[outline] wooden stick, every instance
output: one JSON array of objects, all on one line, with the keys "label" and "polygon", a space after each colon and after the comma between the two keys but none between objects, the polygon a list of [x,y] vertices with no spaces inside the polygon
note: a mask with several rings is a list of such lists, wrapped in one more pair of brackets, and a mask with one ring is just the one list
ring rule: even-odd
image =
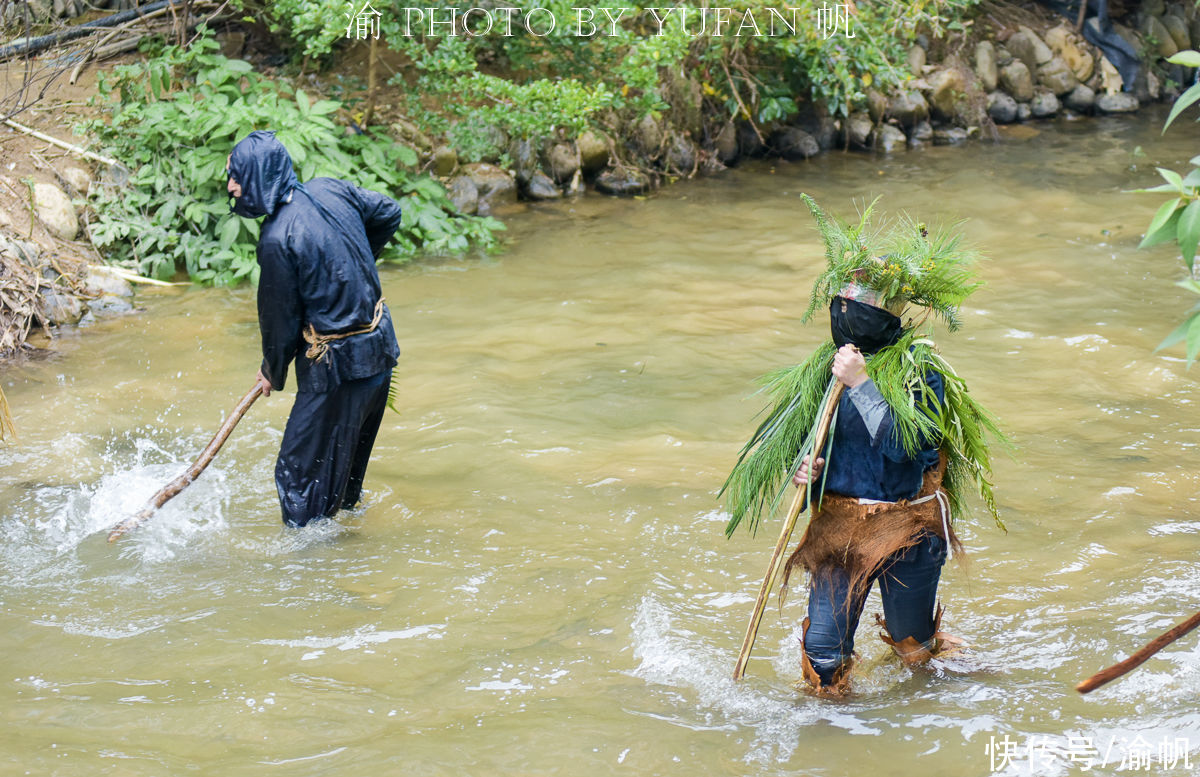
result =
[{"label": "wooden stick", "polygon": [[1076,689],[1080,694],[1085,694],[1133,670],[1167,645],[1191,631],[1200,625],[1200,612],[1186,621],[1177,625],[1152,641],[1128,658],[1095,674],[1077,685]]},{"label": "wooden stick", "polygon": [[168,501],[193,482],[211,462],[242,417],[262,393],[262,386],[257,381],[255,386],[241,399],[204,450],[192,465],[188,469],[165,486],[151,498],[144,509],[134,516],[113,527],[107,538],[110,543],[142,524]]},{"label": "wooden stick", "polygon": [[[744,677],[746,665],[755,641],[768,598],[784,562],[784,554],[802,507],[808,494],[808,484],[803,484],[798,489],[773,552],[750,620],[732,678],[738,681]],[[811,456],[814,462],[823,447],[833,415],[845,386],[841,381],[835,381],[835,385],[818,424]],[[810,465],[809,472],[813,471]]]},{"label": "wooden stick", "polygon": [[9,119],[4,119],[4,124],[18,131],[49,143],[86,158],[91,159],[110,166],[115,166],[119,164],[117,160],[97,154],[27,127]]},{"label": "wooden stick", "polygon": [[1080,0],[1081,5],[1079,10],[1075,28],[1077,32],[1082,31],[1086,15],[1088,4],[1088,0]]}]

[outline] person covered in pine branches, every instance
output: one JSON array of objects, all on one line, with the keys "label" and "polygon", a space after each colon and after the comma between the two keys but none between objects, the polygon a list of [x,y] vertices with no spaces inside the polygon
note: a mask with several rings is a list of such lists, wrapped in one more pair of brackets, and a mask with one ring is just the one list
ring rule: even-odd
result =
[{"label": "person covered in pine branches", "polygon": [[[935,349],[925,325],[931,314],[943,319],[951,331],[959,328],[959,305],[978,286],[969,270],[976,257],[951,230],[930,233],[924,226],[904,219],[884,234],[870,230],[870,207],[856,227],[829,218],[809,196],[804,196],[825,242],[827,266],[814,285],[804,322],[824,305],[830,310],[831,338],[803,363],[768,375],[767,385],[775,400],[772,411],[744,448],[721,493],[729,493],[730,535],[745,518],[752,528],[776,508],[789,482],[809,485],[810,523],[786,565],[783,588],[791,571],[803,567],[809,574],[808,614],[803,624],[802,673],[805,681],[820,694],[842,695],[847,689],[854,652],[854,634],[871,586],[878,580],[885,617],[881,636],[908,665],[926,661],[953,638],[939,631],[941,608],[936,606],[940,571],[952,548],[960,548],[951,517],[965,514],[966,490],[973,485],[999,525],[991,490],[987,436],[1005,442],[993,419],[966,391],[966,386]],[[812,451],[815,423],[836,382],[844,385],[824,449]],[[905,324],[904,313],[916,312]]]}]

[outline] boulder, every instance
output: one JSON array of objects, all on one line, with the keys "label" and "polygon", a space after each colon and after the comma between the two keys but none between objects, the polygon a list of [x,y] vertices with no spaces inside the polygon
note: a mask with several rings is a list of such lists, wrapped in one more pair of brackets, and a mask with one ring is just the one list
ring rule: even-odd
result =
[{"label": "boulder", "polygon": [[1002,91],[993,91],[987,97],[987,111],[990,118],[998,124],[1008,124],[1016,121],[1018,114],[1018,104],[1014,98]]},{"label": "boulder", "polygon": [[725,165],[732,165],[738,158],[737,128],[732,121],[727,121],[718,132],[714,141],[714,149],[718,160]]},{"label": "boulder", "polygon": [[89,190],[91,181],[91,176],[87,171],[75,166],[68,166],[62,172],[62,177],[69,185],[77,193],[81,196],[86,196]]},{"label": "boulder", "polygon": [[1096,97],[1094,91],[1086,85],[1080,84],[1064,99],[1064,103],[1067,108],[1078,113],[1087,114],[1092,112],[1094,108]]},{"label": "boulder", "polygon": [[1095,68],[1095,61],[1086,44],[1068,25],[1059,25],[1047,31],[1045,38],[1047,44],[1057,57],[1061,58],[1071,70],[1078,81],[1083,82],[1091,78]]},{"label": "boulder", "polygon": [[888,106],[888,100],[883,94],[873,89],[869,89],[866,94],[868,113],[873,123],[878,123],[884,119]]},{"label": "boulder", "polygon": [[930,121],[921,121],[912,128],[909,134],[910,143],[918,144],[932,140],[934,131]]},{"label": "boulder", "polygon": [[1097,85],[1092,87],[1095,91],[1111,94],[1120,93],[1123,89],[1123,80],[1119,73],[1109,60],[1102,55],[1100,59],[1100,65],[1098,70],[1099,82]]},{"label": "boulder", "polygon": [[635,144],[642,153],[650,157],[656,157],[660,150],[664,137],[663,131],[659,123],[650,113],[640,119],[634,127],[632,136]]},{"label": "boulder", "polygon": [[471,178],[465,175],[459,175],[452,179],[447,188],[449,198],[458,213],[464,215],[473,215],[478,211],[479,197],[478,189]]},{"label": "boulder", "polygon": [[868,142],[873,126],[868,115],[862,112],[857,112],[852,114],[846,119],[844,128],[850,145],[859,148],[868,148]]},{"label": "boulder", "polygon": [[112,317],[133,312],[133,305],[128,299],[113,295],[104,295],[96,299],[88,300],[88,311],[97,317]]},{"label": "boulder", "polygon": [[1032,99],[1034,91],[1032,77],[1029,69],[1019,58],[1015,60],[1000,70],[999,80],[1002,88],[1019,102],[1026,102]]},{"label": "boulder", "polygon": [[536,201],[556,199],[560,198],[562,194],[558,187],[550,177],[540,170],[536,170],[532,175],[528,183],[524,188],[524,193],[527,198]]},{"label": "boulder", "polygon": [[428,136],[410,122],[404,119],[399,119],[391,125],[393,135],[405,141],[420,152],[425,153],[432,151],[433,145]]},{"label": "boulder", "polygon": [[681,134],[675,133],[671,138],[668,145],[666,161],[667,169],[682,175],[691,175],[696,168],[698,158],[696,148],[690,139]]},{"label": "boulder", "polygon": [[737,139],[740,156],[751,157],[760,157],[766,152],[766,145],[753,126],[748,122],[742,121],[737,123]]},{"label": "boulder", "polygon": [[1141,27],[1141,33],[1154,42],[1154,51],[1160,56],[1166,58],[1172,56],[1180,50],[1167,27],[1156,16],[1146,16]]},{"label": "boulder", "polygon": [[837,123],[822,106],[817,105],[807,102],[798,103],[799,111],[792,124],[806,132],[816,140],[821,151],[831,150],[837,143],[838,131]]},{"label": "boulder", "polygon": [[992,92],[997,88],[998,80],[998,69],[995,46],[989,41],[983,41],[977,44],[975,52],[975,70],[985,92]]},{"label": "boulder", "polygon": [[1002,68],[1005,67],[1013,62],[1015,58],[1009,50],[1004,45],[998,45],[995,47],[996,63],[998,68]]},{"label": "boulder", "polygon": [[52,289],[45,289],[40,292],[37,302],[37,311],[41,318],[51,325],[56,326],[77,324],[85,312],[82,303],[75,296]]},{"label": "boulder", "polygon": [[458,166],[458,157],[456,151],[448,146],[444,145],[438,147],[433,154],[433,169],[436,176],[443,177],[450,176]]},{"label": "boulder", "polygon": [[596,189],[602,193],[617,196],[630,196],[644,194],[650,190],[650,181],[644,174],[637,170],[627,168],[620,170],[612,169],[606,170],[599,175],[595,182]]},{"label": "boulder", "polygon": [[590,175],[600,171],[608,164],[610,152],[607,137],[597,131],[589,129],[580,135],[575,142],[579,150],[581,167],[585,173]]},{"label": "boulder", "polygon": [[464,171],[476,187],[478,194],[477,212],[482,215],[489,215],[494,209],[517,201],[517,183],[505,170],[488,163],[474,163],[465,166]]},{"label": "boulder", "polygon": [[930,87],[930,94],[929,101],[935,114],[945,119],[952,119],[962,114],[961,105],[967,90],[967,83],[962,71],[957,68],[948,68],[935,72],[928,80]]},{"label": "boulder", "polygon": [[104,295],[120,297],[130,297],[133,293],[132,285],[123,277],[109,267],[97,265],[88,265],[83,280],[84,285],[90,294],[97,295]]},{"label": "boulder", "polygon": [[898,121],[902,127],[910,128],[929,118],[929,106],[923,95],[919,91],[915,90],[903,90],[891,96],[888,105],[888,115]]},{"label": "boulder", "polygon": [[956,145],[965,142],[969,136],[968,130],[958,127],[949,127],[935,130],[933,136],[933,141],[934,145]]},{"label": "boulder", "polygon": [[1038,91],[1030,103],[1030,110],[1033,118],[1050,118],[1056,116],[1061,106],[1057,97],[1052,91],[1042,89]]},{"label": "boulder", "polygon": [[1027,102],[1018,103],[1018,113],[1017,118],[1018,122],[1024,122],[1029,121],[1032,117],[1032,110],[1030,104]]},{"label": "boulder", "polygon": [[482,128],[482,134],[485,139],[483,147],[485,149],[481,155],[481,161],[486,163],[495,164],[499,162],[502,153],[509,145],[509,137],[503,129],[492,125],[487,125]]},{"label": "boulder", "polygon": [[581,155],[575,145],[570,143],[561,142],[553,144],[545,154],[545,167],[550,176],[558,183],[568,182],[581,167]]},{"label": "boulder", "polygon": [[808,133],[796,127],[787,127],[778,131],[771,136],[771,147],[775,153],[786,159],[795,161],[809,158],[821,152],[818,142]]},{"label": "boulder", "polygon": [[876,127],[873,134],[873,144],[876,150],[886,153],[891,153],[896,150],[904,148],[907,142],[907,138],[904,132],[898,128],[889,124],[884,124]]},{"label": "boulder", "polygon": [[1188,24],[1181,16],[1171,13],[1162,17],[1161,22],[1170,34],[1178,50],[1185,50],[1192,48],[1190,31]]},{"label": "boulder", "polygon": [[1020,26],[1017,32],[1010,36],[1005,45],[1015,58],[1023,62],[1030,72],[1036,72],[1037,68],[1051,60],[1054,55],[1050,49],[1033,30],[1025,26]]},{"label": "boulder", "polygon": [[1121,92],[1114,94],[1102,94],[1096,97],[1095,107],[1098,112],[1105,113],[1125,113],[1137,111],[1139,107],[1139,102],[1135,96],[1127,92]]},{"label": "boulder", "polygon": [[1056,56],[1047,63],[1039,67],[1037,72],[1039,84],[1047,88],[1055,95],[1064,95],[1070,93],[1079,83],[1074,73],[1063,59]]},{"label": "boulder", "polygon": [[1150,67],[1141,67],[1134,87],[1133,94],[1141,102],[1153,102],[1158,101],[1161,95],[1161,81],[1155,72]]},{"label": "boulder", "polygon": [[910,71],[919,78],[927,61],[927,56],[925,48],[919,45],[913,45],[909,50],[907,56],[907,63]]},{"label": "boulder", "polygon": [[37,183],[34,187],[34,200],[37,216],[52,235],[63,240],[74,240],[78,233],[79,225],[75,209],[68,196],[55,185],[47,183]]},{"label": "boulder", "polygon": [[509,146],[509,156],[512,161],[511,166],[517,183],[523,186],[527,185],[533,174],[539,167],[538,156],[535,142],[530,139],[516,139]]}]

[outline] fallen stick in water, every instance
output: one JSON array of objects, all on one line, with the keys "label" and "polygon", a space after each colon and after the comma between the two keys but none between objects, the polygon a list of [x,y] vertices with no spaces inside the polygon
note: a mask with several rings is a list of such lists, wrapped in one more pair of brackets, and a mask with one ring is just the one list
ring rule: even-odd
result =
[{"label": "fallen stick in water", "polygon": [[256,381],[255,386],[239,401],[232,412],[197,459],[188,469],[165,486],[150,499],[142,511],[118,524],[110,530],[107,538],[110,543],[139,526],[147,520],[168,501],[178,494],[198,477],[211,462],[242,417],[262,393],[262,385]]},{"label": "fallen stick in water", "polygon": [[1083,695],[1131,671],[1172,642],[1186,634],[1200,625],[1200,612],[1184,622],[1179,624],[1155,639],[1125,660],[1104,669],[1078,684],[1075,689]]}]

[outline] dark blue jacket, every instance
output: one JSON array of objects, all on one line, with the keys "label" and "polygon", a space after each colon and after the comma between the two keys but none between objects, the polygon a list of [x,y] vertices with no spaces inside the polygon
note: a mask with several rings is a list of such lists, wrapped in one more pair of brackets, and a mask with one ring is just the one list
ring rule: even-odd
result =
[{"label": "dark blue jacket", "polygon": [[258,306],[263,355],[262,372],[276,390],[284,388],[289,364],[294,358],[299,392],[325,392],[345,381],[374,376],[394,366],[400,353],[389,313],[386,309],[376,330],[332,342],[324,359],[315,363],[305,357],[304,327],[310,323],[319,334],[346,332],[370,325],[381,291],[375,259],[401,223],[401,207],[390,198],[337,179],[319,178],[300,186],[285,148],[268,132],[254,132],[235,147],[230,160],[230,174],[243,187],[234,212],[250,217],[265,216],[256,252],[260,270]]},{"label": "dark blue jacket", "polygon": [[[924,471],[937,464],[940,438],[935,435],[921,441],[920,450],[914,458],[906,454],[894,429],[892,411],[888,410],[873,439],[848,390],[844,391],[839,403],[837,423],[833,438],[832,450],[827,462],[824,487],[831,493],[890,502],[912,498],[920,491]],[[931,370],[926,375],[927,388],[935,393],[940,404],[945,397],[942,376]],[[819,492],[821,477],[821,473],[816,477],[815,490]],[[916,400],[919,406],[922,399],[918,396]]]}]

